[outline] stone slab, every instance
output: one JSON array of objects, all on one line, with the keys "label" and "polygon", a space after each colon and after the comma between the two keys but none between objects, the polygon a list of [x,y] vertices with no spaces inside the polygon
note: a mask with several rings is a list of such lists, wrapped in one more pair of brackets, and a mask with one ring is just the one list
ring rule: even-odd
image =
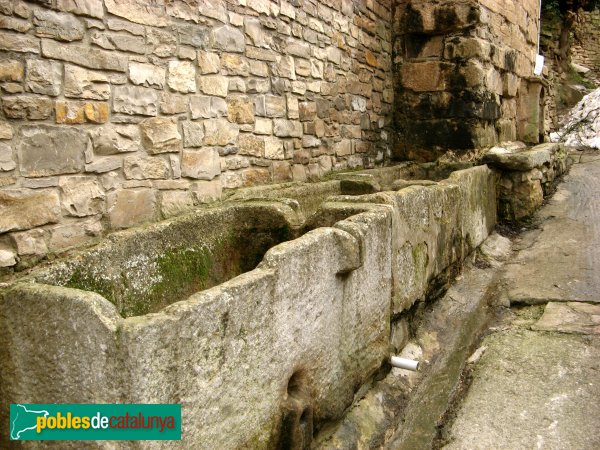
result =
[{"label": "stone slab", "polygon": [[574,302],[561,303],[555,302],[550,302],[546,306],[542,316],[532,327],[531,329],[545,331],[557,331],[565,333],[586,334],[591,334],[600,335],[600,305]]}]

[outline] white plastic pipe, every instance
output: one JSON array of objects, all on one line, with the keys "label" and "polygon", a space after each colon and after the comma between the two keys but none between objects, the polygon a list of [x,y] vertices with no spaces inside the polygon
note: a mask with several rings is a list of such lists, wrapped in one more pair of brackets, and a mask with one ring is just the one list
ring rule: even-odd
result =
[{"label": "white plastic pipe", "polygon": [[390,364],[394,367],[413,371],[417,371],[419,366],[419,361],[414,360],[400,357],[396,356],[391,356]]}]

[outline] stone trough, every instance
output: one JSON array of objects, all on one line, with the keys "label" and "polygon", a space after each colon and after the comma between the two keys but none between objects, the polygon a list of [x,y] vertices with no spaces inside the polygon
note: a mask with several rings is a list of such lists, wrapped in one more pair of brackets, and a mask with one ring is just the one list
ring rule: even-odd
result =
[{"label": "stone trough", "polygon": [[[178,444],[183,448],[296,448],[307,446],[323,426],[340,419],[391,354],[391,337],[408,307],[445,286],[460,270],[464,258],[486,238],[496,224],[495,174],[485,165],[454,171],[448,167],[407,165],[338,175],[333,180],[310,184],[300,183],[243,190],[217,206],[204,208],[179,218],[114,234],[97,246],[28,273],[4,289],[0,298],[0,323],[1,397],[8,403],[181,403],[184,441]],[[175,448],[177,442],[144,442],[142,448]],[[0,418],[4,429],[9,425],[4,408]],[[113,448],[107,443],[97,442],[89,448]]]}]

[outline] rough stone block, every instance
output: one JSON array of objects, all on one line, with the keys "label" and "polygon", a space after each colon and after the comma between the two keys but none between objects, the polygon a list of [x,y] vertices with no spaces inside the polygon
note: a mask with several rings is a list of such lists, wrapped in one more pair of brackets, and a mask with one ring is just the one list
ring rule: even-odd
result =
[{"label": "rough stone block", "polygon": [[285,117],[286,113],[286,98],[284,97],[272,95],[260,95],[255,98],[255,110],[257,115],[267,117]]},{"label": "rough stone block", "polygon": [[163,114],[179,114],[186,113],[188,109],[188,96],[173,94],[166,92],[161,93],[160,110]]},{"label": "rough stone block", "polygon": [[254,104],[248,97],[236,96],[228,98],[227,104],[228,118],[231,122],[242,124],[249,124],[254,123],[255,119],[254,114]]},{"label": "rough stone block", "polygon": [[0,50],[20,52],[23,53],[34,53],[36,54],[40,53],[40,43],[39,39],[29,35],[22,35],[4,31],[0,31]]},{"label": "rough stone block", "polygon": [[244,133],[239,135],[238,141],[239,153],[241,155],[247,155],[251,156],[262,157],[265,147],[265,137],[256,136],[250,133]]},{"label": "rough stone block", "polygon": [[5,189],[0,191],[0,233],[17,230],[25,230],[50,223],[57,223],[60,219],[60,204],[58,192],[51,190],[6,189]]},{"label": "rough stone block", "polygon": [[226,25],[221,25],[223,26],[216,27],[211,30],[211,39],[212,47],[219,50],[236,53],[243,53],[245,50],[245,38],[243,33],[239,29]]},{"label": "rough stone block", "polygon": [[183,141],[184,147],[202,147],[203,143],[204,135],[204,125],[200,122],[192,122],[186,121],[182,122],[183,132]]},{"label": "rough stone block", "polygon": [[104,204],[105,196],[97,180],[84,176],[71,176],[69,177],[61,177],[59,184],[61,196],[61,202],[63,210],[68,216],[83,217],[98,214],[104,212],[105,202]]},{"label": "rough stone block", "polygon": [[161,27],[166,26],[169,22],[169,20],[162,2],[141,2],[137,0],[105,0],[105,7],[108,12],[116,16],[122,17],[132,22],[140,24]]},{"label": "rough stone block", "polygon": [[285,153],[283,143],[281,140],[275,137],[266,137],[264,143],[265,147],[264,148],[264,157],[268,159],[285,159]]},{"label": "rough stone block", "polygon": [[130,86],[118,86],[114,88],[113,111],[130,115],[137,115],[154,116],[157,114],[158,102],[158,93],[153,89]]},{"label": "rough stone block", "polygon": [[173,152],[180,152],[182,141],[181,136],[178,130],[177,121],[167,118],[158,117],[144,120],[140,125],[143,146],[149,154],[153,154]]},{"label": "rough stone block", "polygon": [[215,201],[220,199],[222,195],[222,184],[220,179],[216,179],[211,181],[198,181],[192,184],[190,189],[193,196],[195,200],[199,203],[207,203]]},{"label": "rough stone block", "polygon": [[143,157],[134,155],[124,158],[123,171],[125,178],[129,180],[162,179],[168,179],[170,172],[170,163],[165,159],[158,157]]},{"label": "rough stone block", "polygon": [[206,96],[190,96],[190,105],[191,117],[192,119],[207,118],[214,118],[221,117],[227,114],[228,107],[226,102],[223,98]]},{"label": "rough stone block", "polygon": [[162,191],[160,194],[160,207],[162,215],[165,218],[174,217],[192,209],[194,206],[190,192],[178,190],[172,190],[170,191]]},{"label": "rough stone block", "polygon": [[64,89],[64,93],[65,97],[70,97],[95,100],[105,100],[109,99],[111,94],[109,80],[106,74],[99,72],[90,71],[73,65],[65,64]]},{"label": "rough stone block", "polygon": [[302,137],[303,131],[302,125],[299,121],[295,121],[283,119],[273,119],[274,128],[274,132],[275,136],[282,137]]},{"label": "rough stone block", "polygon": [[23,80],[24,76],[24,66],[22,62],[17,60],[6,59],[0,61],[0,81],[14,81],[19,82]]},{"label": "rough stone block", "polygon": [[140,150],[140,135],[139,128],[134,125],[110,125],[93,130],[90,134],[93,144],[94,153],[100,155],[110,155],[127,152],[134,152]]},{"label": "rough stone block", "polygon": [[200,14],[206,17],[212,18],[224,23],[228,22],[227,21],[227,11],[224,4],[222,0],[204,0],[198,3],[198,9]]},{"label": "rough stone block", "polygon": [[42,39],[42,53],[44,57],[69,62],[93,69],[99,69],[126,72],[128,65],[128,57],[124,55],[115,54],[115,52],[95,49],[80,45],[70,44],[72,45],[66,45],[52,40]]},{"label": "rough stone block", "polygon": [[18,148],[21,174],[26,177],[38,177],[61,174],[77,173],[83,169],[84,161],[83,157],[87,146],[88,139],[85,132],[71,128],[41,125],[37,126],[21,126]]},{"label": "rough stone block", "polygon": [[33,22],[36,27],[35,34],[40,37],[45,37],[63,41],[71,41],[80,40],[83,38],[85,31],[83,24],[76,18],[70,14],[61,13],[48,10],[36,9],[34,12]]},{"label": "rough stone block", "polygon": [[104,123],[108,121],[109,110],[107,102],[90,102],[66,101],[58,100],[55,105],[56,113],[56,123],[73,124],[81,124],[86,122],[97,123]]},{"label": "rough stone block", "polygon": [[218,73],[220,69],[220,59],[218,54],[199,50],[197,54],[197,58],[198,64],[200,74],[207,74]]},{"label": "rough stone block", "polygon": [[221,172],[220,158],[217,150],[213,148],[206,148],[198,150],[184,150],[183,152],[181,165],[182,171],[182,176],[192,178],[204,180],[211,180],[220,174]]},{"label": "rough stone block", "polygon": [[71,12],[78,15],[83,15],[101,19],[104,15],[104,12],[102,3],[95,0],[57,0],[57,7],[60,11]]},{"label": "rough stone block", "polygon": [[196,92],[196,75],[193,63],[186,61],[169,61],[168,72],[168,84],[171,89],[184,93]]},{"label": "rough stone block", "polygon": [[208,95],[212,95],[222,97],[226,97],[228,93],[228,89],[229,83],[228,79],[224,76],[220,75],[205,75],[198,78],[199,87],[202,92]]},{"label": "rough stone block", "polygon": [[271,135],[273,130],[273,124],[271,119],[260,118],[256,118],[255,121],[254,132],[255,134],[266,135]]},{"label": "rough stone block", "polygon": [[76,224],[71,223],[58,225],[50,229],[50,236],[48,244],[50,252],[60,252],[71,248],[89,244],[95,237],[99,237],[102,233],[103,229],[100,219],[89,219],[77,222]]},{"label": "rough stone block", "polygon": [[45,238],[45,231],[38,229],[28,231],[18,232],[11,234],[14,241],[19,256],[43,256],[47,254],[48,250]]},{"label": "rough stone block", "polygon": [[41,120],[46,119],[52,115],[52,99],[30,95],[17,95],[19,96],[2,97],[3,110],[7,118],[20,119]]},{"label": "rough stone block", "polygon": [[444,91],[447,87],[447,77],[446,73],[449,65],[435,61],[427,61],[423,62],[403,63],[401,70],[401,78],[403,87],[417,92],[438,91]]},{"label": "rough stone block", "polygon": [[204,131],[204,144],[211,146],[213,145],[218,146],[222,146],[236,143],[239,132],[239,125],[228,122],[226,119],[212,119],[204,121],[205,133]]},{"label": "rough stone block", "polygon": [[16,164],[13,155],[12,147],[9,145],[4,143],[0,143],[0,172],[12,171],[16,168]]},{"label": "rough stone block", "polygon": [[138,85],[163,89],[165,85],[165,69],[157,65],[134,62],[129,62],[129,78],[133,84]]},{"label": "rough stone block", "polygon": [[154,190],[142,188],[132,189],[120,190],[107,194],[107,208],[110,226],[114,229],[127,228],[145,222],[150,222],[157,219],[157,198]]}]

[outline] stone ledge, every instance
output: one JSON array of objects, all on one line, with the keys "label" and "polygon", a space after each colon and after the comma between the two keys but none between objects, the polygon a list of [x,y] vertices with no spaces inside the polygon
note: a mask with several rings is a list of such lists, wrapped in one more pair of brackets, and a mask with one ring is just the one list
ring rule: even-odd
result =
[{"label": "stone ledge", "polygon": [[543,165],[551,162],[555,154],[560,148],[559,143],[546,143],[538,145],[528,149],[524,144],[514,142],[503,145],[493,147],[484,155],[483,162],[495,167],[502,169],[521,171],[527,171],[536,168],[541,168]]}]

